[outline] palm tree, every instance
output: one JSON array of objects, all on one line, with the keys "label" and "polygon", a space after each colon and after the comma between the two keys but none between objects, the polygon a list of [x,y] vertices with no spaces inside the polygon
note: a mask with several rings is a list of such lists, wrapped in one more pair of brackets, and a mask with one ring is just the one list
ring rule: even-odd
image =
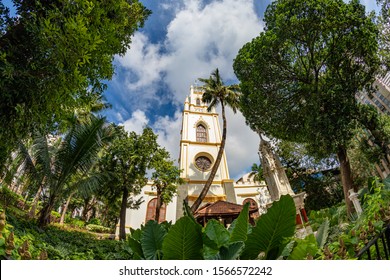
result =
[{"label": "palm tree", "polygon": [[41,227],[47,225],[50,221],[50,214],[58,200],[63,197],[69,183],[76,178],[81,178],[88,174],[97,161],[99,152],[103,145],[111,139],[111,128],[105,125],[105,119],[92,116],[90,121],[80,124],[76,124],[64,137],[52,161],[52,171],[48,186],[48,200],[41,211],[38,223]]},{"label": "palm tree", "polygon": [[218,68],[213,71],[208,79],[200,78],[199,77],[199,81],[205,83],[201,88],[204,92],[202,97],[202,101],[209,104],[207,109],[209,112],[220,103],[221,104],[223,125],[223,130],[221,144],[214,164],[210,173],[210,175],[206,183],[199,196],[191,207],[191,211],[195,212],[198,208],[206,196],[208,192],[213,181],[220,164],[224,150],[226,140],[227,130],[227,125],[225,113],[225,106],[230,106],[235,114],[239,106],[239,99],[240,87],[237,85],[233,85],[225,86],[220,76]]}]

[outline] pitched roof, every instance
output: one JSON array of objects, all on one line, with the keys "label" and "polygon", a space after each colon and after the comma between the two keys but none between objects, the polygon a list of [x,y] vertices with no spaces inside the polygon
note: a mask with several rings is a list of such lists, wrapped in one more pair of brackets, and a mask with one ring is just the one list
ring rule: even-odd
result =
[{"label": "pitched roof", "polygon": [[[213,203],[208,203],[199,208],[194,214],[195,218],[206,216],[228,216],[239,215],[239,214],[242,210],[244,205],[237,204],[221,200]],[[251,213],[255,212],[259,209],[258,208],[250,207],[249,212]]]}]

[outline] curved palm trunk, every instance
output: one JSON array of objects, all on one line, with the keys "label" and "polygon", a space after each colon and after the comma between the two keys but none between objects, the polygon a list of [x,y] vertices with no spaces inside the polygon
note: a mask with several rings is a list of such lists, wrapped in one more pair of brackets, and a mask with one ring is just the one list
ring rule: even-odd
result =
[{"label": "curved palm trunk", "polygon": [[123,189],[123,193],[121,206],[120,215],[119,237],[120,240],[126,240],[126,236],[125,227],[126,219],[127,201],[129,192],[126,186]]},{"label": "curved palm trunk", "polygon": [[191,207],[191,211],[194,213],[199,207],[202,202],[206,196],[210,188],[215,176],[220,164],[223,155],[226,139],[227,129],[227,125],[224,105],[222,100],[221,104],[222,112],[223,126],[223,130],[221,144],[214,164],[209,177],[204,186],[200,194]]},{"label": "curved palm trunk", "polygon": [[66,202],[62,211],[60,221],[60,225],[63,225],[65,220],[65,216],[72,197],[75,193],[76,192],[72,192],[69,196]]},{"label": "curved palm trunk", "polygon": [[42,186],[41,184],[33,200],[31,208],[29,212],[28,216],[30,219],[35,218],[35,214],[37,207],[41,192],[42,192]]},{"label": "curved palm trunk", "polygon": [[44,206],[40,213],[40,216],[38,222],[39,227],[42,227],[40,228],[47,226],[50,222],[51,211],[53,210],[55,202],[56,197],[52,196],[50,196],[48,203]]},{"label": "curved palm trunk", "polygon": [[346,205],[347,213],[348,218],[352,212],[353,214],[353,206],[351,201],[349,198],[349,190],[354,188],[351,173],[351,169],[350,164],[345,147],[341,146],[339,146],[337,154],[339,160],[340,166],[341,179],[343,188],[344,196]]}]

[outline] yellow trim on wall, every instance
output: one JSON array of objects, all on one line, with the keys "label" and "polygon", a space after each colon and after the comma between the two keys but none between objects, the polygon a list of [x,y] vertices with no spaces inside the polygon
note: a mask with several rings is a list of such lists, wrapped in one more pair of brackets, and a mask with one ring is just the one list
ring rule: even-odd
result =
[{"label": "yellow trim on wall", "polygon": [[207,112],[192,111],[188,110],[184,110],[183,112],[193,113],[206,115],[211,116],[209,115],[214,116],[218,116],[218,115],[217,113]]},{"label": "yellow trim on wall", "polygon": [[206,145],[211,146],[218,146],[216,147],[220,146],[220,143],[215,142],[211,143],[213,142],[199,142],[187,140],[182,140],[181,139],[180,144],[185,144],[183,143],[190,144]]},{"label": "yellow trim on wall", "polygon": [[157,196],[157,192],[153,191],[144,191],[145,196],[146,195]]},{"label": "yellow trim on wall", "polygon": [[237,194],[237,196],[242,197],[250,197],[255,196],[260,194],[257,192],[255,193],[249,193]]},{"label": "yellow trim on wall", "polygon": [[[214,195],[212,196],[206,196],[204,200],[202,201],[207,202],[216,202],[222,200],[226,201],[226,195]],[[198,195],[188,195],[188,200],[193,201],[195,201],[198,197]]]}]

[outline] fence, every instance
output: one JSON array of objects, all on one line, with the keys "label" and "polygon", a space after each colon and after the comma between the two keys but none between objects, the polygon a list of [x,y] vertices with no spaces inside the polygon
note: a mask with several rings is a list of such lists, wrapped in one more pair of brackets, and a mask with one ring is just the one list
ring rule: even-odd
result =
[{"label": "fence", "polygon": [[358,252],[356,256],[359,259],[363,259],[367,255],[367,259],[371,260],[374,255],[374,259],[380,260],[384,259],[389,260],[390,250],[390,224],[388,224],[384,230],[374,238],[363,248]]}]

